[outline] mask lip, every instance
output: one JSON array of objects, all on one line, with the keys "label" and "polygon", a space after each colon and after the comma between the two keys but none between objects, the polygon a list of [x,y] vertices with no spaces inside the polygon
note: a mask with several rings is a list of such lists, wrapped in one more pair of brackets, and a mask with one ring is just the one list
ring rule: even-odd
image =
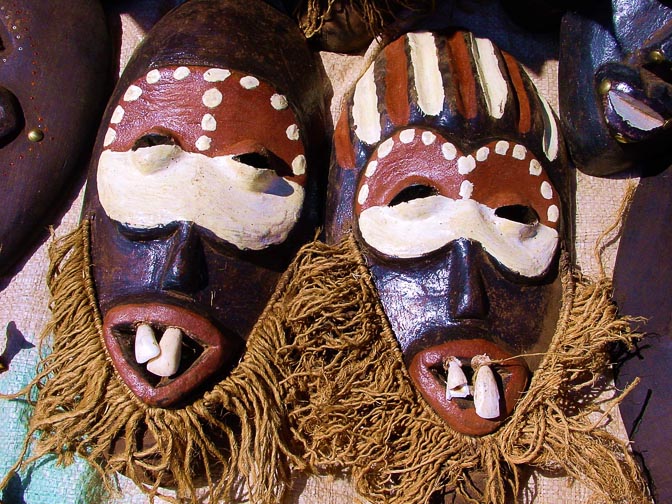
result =
[{"label": "mask lip", "polygon": [[[187,309],[159,302],[120,304],[110,309],[104,317],[102,328],[104,344],[119,376],[135,396],[148,406],[164,408],[177,406],[222,369],[237,353],[237,342],[220,331],[207,319]],[[154,386],[150,383],[141,368],[129,358],[130,349],[125,347],[119,336],[119,327],[137,327],[141,322],[156,326],[179,328],[185,336],[194,340],[203,349],[197,359],[178,375]]]},{"label": "mask lip", "polygon": [[[481,338],[448,341],[422,350],[415,354],[408,368],[411,378],[421,395],[442,420],[457,432],[472,436],[481,436],[490,434],[498,429],[512,413],[517,402],[527,388],[530,372],[522,358],[515,357],[497,345]],[[494,361],[504,360],[504,362],[494,364],[503,390],[500,396],[500,416],[493,419],[485,419],[477,415],[473,405],[473,401],[456,399],[447,399],[445,393],[446,386],[436,375],[437,368],[442,367],[451,356],[469,362],[474,356],[485,354]]]}]

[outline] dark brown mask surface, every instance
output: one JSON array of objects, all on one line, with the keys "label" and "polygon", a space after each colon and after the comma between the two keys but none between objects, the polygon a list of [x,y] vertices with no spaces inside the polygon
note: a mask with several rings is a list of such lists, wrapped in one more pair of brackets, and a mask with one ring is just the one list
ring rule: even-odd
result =
[{"label": "dark brown mask surface", "polygon": [[[327,238],[334,242],[350,231],[355,235],[371,271],[379,295],[416,387],[450,427],[464,434],[481,435],[494,431],[512,412],[543,352],[555,331],[561,296],[557,267],[560,250],[569,248],[571,201],[566,159],[554,116],[512,57],[500,51],[489,41],[464,32],[446,34],[412,33],[390,44],[360,80],[337,126],[335,159],[330,176]],[[465,375],[460,391],[446,386],[455,369],[448,364],[454,359]],[[485,403],[496,403],[488,413],[481,408],[483,388],[496,391]],[[481,374],[482,363],[471,360],[482,354],[494,362]],[[518,359],[515,355],[538,354]]]},{"label": "dark brown mask surface", "polygon": [[261,2],[258,6],[265,14],[250,16],[253,9],[245,2],[192,1],[177,8],[156,25],[133,57],[113,95],[100,130],[86,197],[86,218],[92,219],[92,248],[94,275],[107,348],[122,379],[141,400],[151,406],[172,407],[191,402],[213,381],[225,377],[239,360],[249,333],[298,247],[312,236],[316,220],[315,196],[323,134],[323,76],[298,29],[283,15]]},{"label": "dark brown mask surface", "polygon": [[97,1],[84,0],[47,2],[27,0],[12,0],[0,5],[0,198],[3,202],[0,212],[0,273],[7,271],[36,233],[44,230],[45,220],[56,204],[68,178],[77,170],[84,168],[94,139],[93,132],[99,121],[107,91],[111,66],[108,36],[103,11]]}]

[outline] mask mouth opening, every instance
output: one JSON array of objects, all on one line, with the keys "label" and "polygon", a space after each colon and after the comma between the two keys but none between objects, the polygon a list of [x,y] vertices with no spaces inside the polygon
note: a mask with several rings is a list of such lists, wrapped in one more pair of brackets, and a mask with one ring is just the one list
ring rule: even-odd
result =
[{"label": "mask mouth opening", "polygon": [[517,402],[525,393],[530,375],[529,369],[523,360],[512,355],[492,342],[480,339],[469,339],[449,340],[421,350],[415,354],[408,366],[409,373],[418,391],[438,416],[451,428],[461,433],[474,436],[480,436],[492,433],[512,414]]},{"label": "mask mouth opening", "polygon": [[103,336],[108,353],[119,376],[137,397],[147,405],[164,408],[183,405],[199,397],[205,385],[226,375],[242,352],[242,344],[234,335],[220,331],[215,325],[204,317],[186,308],[157,302],[153,303],[125,304],[115,306],[108,311],[103,320]]},{"label": "mask mouth opening", "polygon": [[[127,362],[135,366],[139,374],[153,387],[159,387],[169,383],[183,374],[196,362],[206,349],[183,328],[155,322],[138,322],[133,324],[129,323],[122,323],[112,327],[112,333],[117,339]],[[176,360],[175,371],[171,373],[171,369],[157,372],[154,363],[163,358],[165,360]],[[174,348],[165,349],[167,341],[161,344],[164,338],[179,338],[179,345],[170,345]],[[154,341],[148,341],[150,334]]]},{"label": "mask mouth opening", "polygon": [[[453,402],[461,409],[475,409],[474,399],[475,385],[477,370],[472,364],[472,358],[462,357],[453,357],[460,362],[460,369],[464,375],[465,380],[462,384],[458,384],[450,379],[449,375],[450,373],[449,358],[445,359],[443,363],[428,367],[429,371],[436,380],[438,384],[446,390],[446,399]],[[500,393],[500,406],[505,406],[504,401],[504,392],[512,376],[512,372],[505,366],[495,363],[489,365],[492,372],[497,388]]]}]

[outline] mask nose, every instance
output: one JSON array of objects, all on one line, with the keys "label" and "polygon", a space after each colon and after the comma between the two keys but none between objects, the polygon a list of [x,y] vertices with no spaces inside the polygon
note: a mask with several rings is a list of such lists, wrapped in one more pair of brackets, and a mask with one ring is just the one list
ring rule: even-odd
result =
[{"label": "mask nose", "polygon": [[11,91],[0,85],[0,145],[4,144],[16,135],[22,127],[23,123],[21,108],[17,98]]},{"label": "mask nose", "polygon": [[202,289],[207,284],[207,265],[201,240],[192,222],[180,222],[177,229],[171,238],[168,246],[166,262],[161,279],[161,289],[181,292],[190,294]]},{"label": "mask nose", "polygon": [[447,293],[449,300],[448,304],[451,318],[456,319],[484,319],[488,312],[489,303],[486,290],[481,273],[482,251],[480,244],[466,239],[460,239],[452,243],[449,254],[448,286]]}]

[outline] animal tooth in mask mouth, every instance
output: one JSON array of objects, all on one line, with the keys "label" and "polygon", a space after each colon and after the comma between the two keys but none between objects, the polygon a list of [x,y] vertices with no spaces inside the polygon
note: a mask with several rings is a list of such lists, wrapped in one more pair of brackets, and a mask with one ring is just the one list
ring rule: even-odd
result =
[{"label": "animal tooth in mask mouth", "polygon": [[180,364],[182,339],[182,331],[174,327],[168,327],[164,333],[160,341],[160,355],[149,361],[147,365],[147,370],[158,376],[165,377],[169,377],[175,374],[178,370]]},{"label": "animal tooth in mask mouth", "polygon": [[473,400],[473,407],[478,416],[485,419],[497,419],[500,415],[500,392],[502,376],[495,377],[497,370],[493,369],[492,362],[487,354],[474,356],[471,360],[471,373],[473,384],[470,386],[461,362],[458,358],[451,356],[444,363],[444,367],[447,371],[446,382],[446,392],[445,397],[449,402],[454,398],[466,399],[471,396]]}]

